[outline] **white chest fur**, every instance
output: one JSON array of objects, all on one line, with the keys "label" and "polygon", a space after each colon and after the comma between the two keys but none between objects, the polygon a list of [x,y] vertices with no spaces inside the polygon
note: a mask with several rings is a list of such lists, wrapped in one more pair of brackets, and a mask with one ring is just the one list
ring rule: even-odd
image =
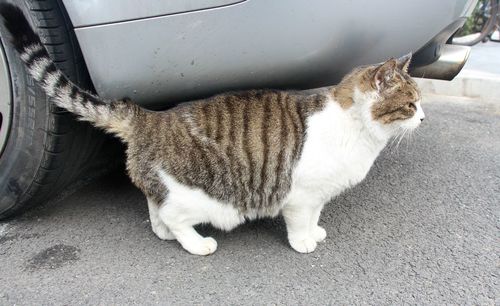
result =
[{"label": "white chest fur", "polygon": [[294,171],[292,189],[290,193],[290,197],[308,197],[307,201],[324,202],[337,195],[346,189],[360,182],[366,175],[385,144],[379,140],[374,139],[364,126],[361,120],[354,115],[352,110],[343,110],[337,102],[330,101],[324,110],[310,117],[307,123],[307,133],[302,154]]}]

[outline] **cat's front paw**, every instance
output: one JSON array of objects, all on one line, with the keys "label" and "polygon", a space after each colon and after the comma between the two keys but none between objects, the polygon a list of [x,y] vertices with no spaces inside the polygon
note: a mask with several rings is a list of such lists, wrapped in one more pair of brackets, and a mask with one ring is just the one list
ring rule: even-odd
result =
[{"label": "cat's front paw", "polygon": [[321,242],[321,241],[325,240],[325,239],[327,235],[326,231],[323,227],[319,226],[315,226],[311,231],[311,235],[313,239],[317,242]]},{"label": "cat's front paw", "polygon": [[181,245],[190,253],[196,255],[200,255],[202,256],[209,255],[215,252],[217,248],[217,244],[216,240],[210,237],[206,237],[191,243]]},{"label": "cat's front paw", "polygon": [[314,239],[307,237],[309,238],[297,239],[289,239],[289,242],[292,248],[298,252],[303,253],[310,253],[314,251],[317,245],[317,243]]}]

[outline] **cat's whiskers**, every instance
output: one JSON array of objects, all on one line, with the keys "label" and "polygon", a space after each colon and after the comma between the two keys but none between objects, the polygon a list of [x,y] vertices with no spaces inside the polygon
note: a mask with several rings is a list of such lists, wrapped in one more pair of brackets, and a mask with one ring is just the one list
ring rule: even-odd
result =
[{"label": "cat's whiskers", "polygon": [[422,132],[417,129],[416,129],[411,132],[415,133],[417,136],[421,136],[424,134],[420,133]]},{"label": "cat's whiskers", "polygon": [[408,130],[409,129],[404,129],[404,130],[400,137],[399,138],[398,142],[396,146],[397,149],[399,149],[399,146],[402,140],[406,134]]},{"label": "cat's whiskers", "polygon": [[388,143],[388,147],[392,149],[393,147],[393,146],[399,137],[400,137],[401,133],[399,133],[394,136],[393,137],[389,144]]},{"label": "cat's whiskers", "polygon": [[402,140],[405,136],[409,129],[405,128],[397,135],[396,135],[390,145],[390,147],[394,149],[394,151],[398,152],[399,148],[399,146]]},{"label": "cat's whiskers", "polygon": [[415,130],[411,130],[408,134],[407,141],[406,143],[408,144],[406,146],[407,152],[408,150],[412,144],[413,139],[414,139],[413,137]]}]

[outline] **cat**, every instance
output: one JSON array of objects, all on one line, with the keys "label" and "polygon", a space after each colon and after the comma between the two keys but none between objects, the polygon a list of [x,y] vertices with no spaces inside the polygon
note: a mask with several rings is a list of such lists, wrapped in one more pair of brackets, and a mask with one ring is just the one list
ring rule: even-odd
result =
[{"label": "cat", "polygon": [[126,167],[131,180],[146,195],[152,231],[162,240],[177,240],[190,254],[205,255],[211,254],[217,249],[217,242],[212,237],[202,237],[192,226],[206,222],[217,228],[228,231],[248,220],[282,215],[285,220],[289,242],[292,248],[301,253],[311,253],[326,237],[326,232],[318,223],[323,206],[334,197],[363,180],[377,157],[391,138],[418,127],[424,118],[419,88],[407,73],[412,54],[396,59],[390,59],[382,63],[360,67],[347,74],[338,85],[310,91],[254,90],[221,94],[205,99],[185,103],[163,112],[148,111],[127,100],[106,101],[75,86],[54,64],[39,37],[33,30],[21,10],[13,5],[4,3],[0,7],[0,11],[14,47],[31,75],[52,99],[56,105],[78,115],[80,120],[88,121],[121,139],[126,145]]}]

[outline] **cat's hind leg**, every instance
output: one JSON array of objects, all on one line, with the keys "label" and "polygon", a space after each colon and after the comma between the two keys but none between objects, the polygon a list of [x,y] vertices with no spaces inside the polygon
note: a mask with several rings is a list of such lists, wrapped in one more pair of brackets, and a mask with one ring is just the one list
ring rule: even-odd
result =
[{"label": "cat's hind leg", "polygon": [[209,255],[216,251],[217,247],[217,243],[212,237],[203,237],[195,230],[193,226],[201,223],[206,223],[210,222],[207,212],[210,208],[209,203],[204,203],[205,196],[199,191],[191,188],[180,183],[163,171],[159,171],[159,175],[164,185],[169,191],[167,196],[159,211],[159,216],[162,222],[165,224],[185,250],[192,254],[199,255]]},{"label": "cat's hind leg", "polygon": [[152,230],[156,235],[159,238],[163,240],[174,240],[176,239],[172,232],[168,228],[161,219],[159,215],[159,204],[151,198],[147,198],[150,220]]},{"label": "cat's hind leg", "polygon": [[203,237],[195,230],[193,226],[204,221],[199,218],[199,212],[194,209],[194,205],[191,205],[182,201],[176,201],[175,197],[171,198],[169,198],[160,209],[159,214],[161,220],[165,223],[182,247],[190,253],[196,255],[209,255],[216,251],[217,247],[217,243],[212,237]]},{"label": "cat's hind leg", "polygon": [[181,183],[164,171],[160,170],[159,175],[164,185],[168,191],[166,198],[160,208],[159,213],[160,218],[172,233],[185,250],[193,254],[200,255],[208,255],[214,252],[217,248],[217,243],[212,237],[203,237],[197,233],[193,226],[198,224],[207,223],[212,225],[217,228],[228,231],[245,221],[244,216],[239,213],[233,206],[216,200],[200,189],[189,186]]}]

